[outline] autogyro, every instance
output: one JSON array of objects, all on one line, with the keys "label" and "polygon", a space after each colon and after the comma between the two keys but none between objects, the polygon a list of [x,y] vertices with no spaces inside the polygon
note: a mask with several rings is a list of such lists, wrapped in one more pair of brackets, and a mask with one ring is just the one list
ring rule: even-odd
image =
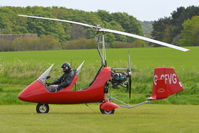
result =
[{"label": "autogyro", "polygon": [[[129,108],[133,108],[138,106],[152,101],[157,100],[163,99],[180,91],[184,89],[176,74],[173,68],[156,68],[154,71],[154,75],[152,92],[152,96],[148,98],[148,100],[133,106],[128,105],[121,101],[111,96],[107,95],[110,87],[117,88],[117,86],[122,86],[128,89],[130,99],[131,95],[131,78],[132,74],[131,70],[130,55],[128,57],[128,68],[112,68],[107,66],[106,57],[106,52],[104,38],[104,33],[106,32],[123,35],[143,40],[179,50],[184,51],[188,51],[189,49],[184,48],[163,42],[141,36],[129,33],[113,30],[102,28],[100,27],[73,21],[57,19],[53,18],[48,18],[35,16],[21,15],[17,15],[24,17],[55,21],[64,22],[83,26],[96,29],[96,39],[98,43],[97,49],[101,60],[101,66],[97,73],[95,77],[88,87],[80,90],[73,90],[79,76],[82,67],[84,63],[83,61],[76,70],[72,81],[69,86],[59,91],[55,92],[50,92],[47,88],[46,84],[46,80],[49,78],[49,74],[53,66],[52,64],[38,79],[33,82],[19,94],[18,98],[21,100],[31,102],[38,103],[36,107],[37,113],[49,113],[49,108],[48,104],[69,104],[92,103],[100,103],[99,107],[102,114],[113,114],[116,108],[120,107]],[[122,104],[122,106],[112,102],[114,100]],[[102,46],[102,50],[100,50],[100,46]]]}]

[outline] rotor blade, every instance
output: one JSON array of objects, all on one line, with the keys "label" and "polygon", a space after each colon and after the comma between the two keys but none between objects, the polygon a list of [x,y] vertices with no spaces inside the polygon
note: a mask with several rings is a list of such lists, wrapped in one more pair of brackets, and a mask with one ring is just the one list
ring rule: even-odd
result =
[{"label": "rotor blade", "polygon": [[36,16],[22,15],[18,15],[18,16],[30,18],[34,18],[38,19],[49,20],[63,22],[72,23],[70,24],[75,24],[87,27],[94,28],[99,28],[96,26],[91,25],[78,22],[66,20],[59,19],[53,18],[42,17]]},{"label": "rotor blade", "polygon": [[75,24],[91,28],[95,28],[99,30],[97,31],[100,31],[112,33],[123,35],[139,39],[150,42],[158,44],[164,46],[172,48],[183,51],[188,51],[189,49],[184,48],[174,45],[163,42],[156,40],[141,36],[135,34],[129,33],[113,30],[103,28],[96,26],[91,25],[78,22],[66,20],[58,19],[54,18],[50,18],[35,16],[23,15],[19,15],[17,16],[32,18],[47,20],[57,21],[61,22],[65,22],[73,24]]},{"label": "rotor blade", "polygon": [[183,52],[190,50],[185,48],[184,48],[174,45],[163,42],[156,40],[145,37],[138,35],[137,35],[130,33],[123,32],[119,31],[113,30],[102,28],[99,30],[102,31],[112,33],[123,35],[139,39],[150,42],[164,46],[176,49],[181,51],[185,51]]}]

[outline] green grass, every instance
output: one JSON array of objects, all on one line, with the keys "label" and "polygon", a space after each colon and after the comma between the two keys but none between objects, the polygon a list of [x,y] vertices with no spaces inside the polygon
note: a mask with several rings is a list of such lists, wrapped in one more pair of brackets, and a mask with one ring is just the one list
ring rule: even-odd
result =
[{"label": "green grass", "polygon": [[0,125],[1,133],[41,133],[46,133],[53,132],[64,133],[68,132],[73,133],[108,133],[112,132],[119,133],[169,133],[197,133],[199,129],[198,125],[199,121],[199,116],[198,114],[199,106],[187,105],[152,105],[147,104],[134,109],[127,109],[121,108],[117,109],[114,115],[103,115],[99,113],[98,105],[92,104],[87,107],[84,105],[50,105],[51,111],[47,114],[39,114],[35,113],[35,105],[0,105],[0,119],[1,117]]},{"label": "green grass", "polygon": [[[144,69],[149,68],[149,69],[160,66],[170,67],[172,66],[179,69],[179,68],[183,68],[185,70],[199,69],[199,64],[198,66],[196,61],[199,59],[198,55],[199,49],[199,47],[190,47],[191,51],[187,52],[183,52],[167,48],[143,48],[121,49],[108,49],[107,52],[107,57],[108,65],[117,67],[120,66],[126,66],[127,62],[127,58],[128,52],[129,50],[131,54],[132,67],[133,66],[139,69]],[[75,66],[74,67],[81,63],[84,59],[86,64],[86,66],[92,65],[98,63],[96,64],[100,65],[100,63],[98,55],[97,50],[93,49],[89,50],[64,50],[42,51],[36,51],[14,52],[1,52],[0,55],[1,66],[10,64],[13,65],[13,64],[17,65],[22,64],[26,65],[30,63],[34,66],[37,65],[47,66],[50,64],[54,64],[57,66],[61,66],[59,65],[65,61],[73,62],[71,63]]]},{"label": "green grass", "polygon": [[[113,67],[127,67],[128,50],[131,54],[131,63],[133,71],[133,79],[132,83],[133,93],[133,100],[127,100],[127,94],[124,94],[125,90],[116,90],[115,94],[119,95],[122,100],[132,103],[136,103],[151,95],[151,89],[153,77],[153,69],[156,67],[174,67],[181,81],[184,83],[185,89],[184,91],[179,93],[180,97],[182,94],[186,101],[180,98],[173,98],[169,99],[164,103],[185,104],[199,104],[198,100],[199,92],[199,57],[198,55],[199,51],[199,47],[188,47],[192,50],[188,52],[183,52],[167,48],[142,48],[120,49],[107,49],[107,58],[108,66]],[[51,73],[52,80],[58,78],[62,73],[60,67],[63,62],[71,62],[73,68],[77,68],[80,63],[85,60],[85,63],[83,67],[79,77],[77,86],[83,88],[87,87],[94,77],[100,66],[100,60],[96,49],[91,49],[89,50],[63,50],[41,51],[10,52],[0,52],[0,104],[21,104],[21,102],[17,100],[17,96],[20,91],[33,81],[38,78],[38,76],[52,64],[56,64],[55,65]]]}]

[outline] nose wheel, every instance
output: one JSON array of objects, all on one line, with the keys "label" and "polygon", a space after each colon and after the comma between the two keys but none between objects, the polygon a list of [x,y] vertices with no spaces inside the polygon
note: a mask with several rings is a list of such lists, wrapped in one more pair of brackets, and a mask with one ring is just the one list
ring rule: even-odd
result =
[{"label": "nose wheel", "polygon": [[37,114],[38,113],[48,113],[49,112],[49,108],[48,104],[46,104],[38,103],[36,107]]}]

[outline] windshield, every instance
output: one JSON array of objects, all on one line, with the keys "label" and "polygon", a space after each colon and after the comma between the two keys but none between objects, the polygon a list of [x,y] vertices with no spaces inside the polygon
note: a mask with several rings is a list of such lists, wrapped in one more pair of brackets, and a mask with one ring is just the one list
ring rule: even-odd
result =
[{"label": "windshield", "polygon": [[45,84],[46,83],[46,79],[49,74],[49,73],[51,70],[53,66],[53,64],[42,74],[41,75],[37,80],[38,80],[42,83]]}]

